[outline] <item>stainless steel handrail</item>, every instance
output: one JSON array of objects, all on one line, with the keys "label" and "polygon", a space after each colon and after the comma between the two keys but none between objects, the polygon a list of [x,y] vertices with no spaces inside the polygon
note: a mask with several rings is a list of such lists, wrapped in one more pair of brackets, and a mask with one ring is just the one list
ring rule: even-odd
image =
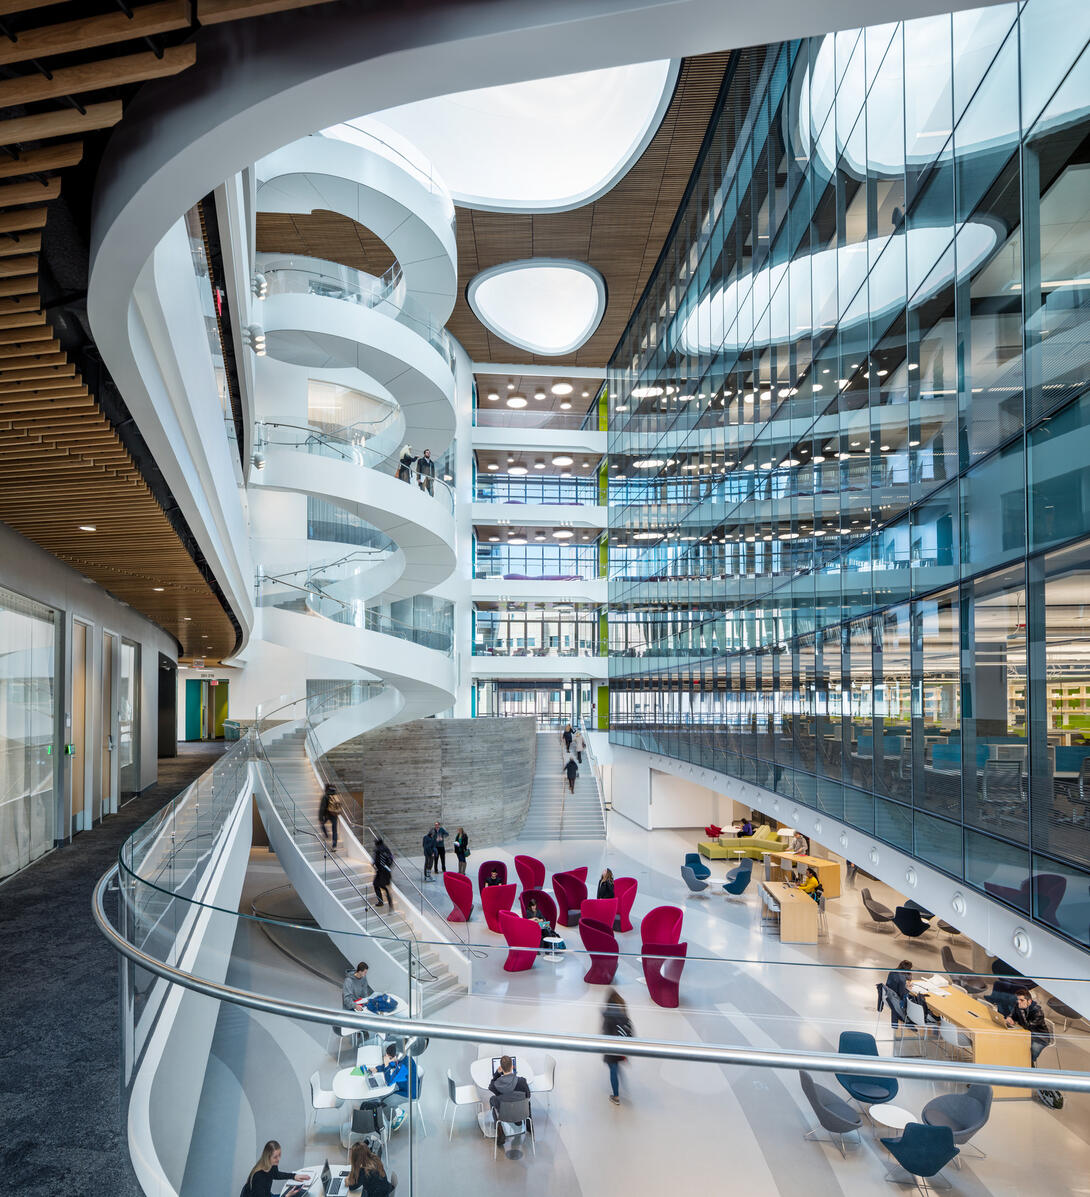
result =
[{"label": "stainless steel handrail", "polygon": [[[915,1058],[860,1056],[826,1052],[773,1051],[765,1049],[633,1039],[623,1040],[625,1056],[715,1064],[903,1078],[1015,1087],[1047,1088],[1090,1093],[1090,1073],[946,1063]],[[387,1017],[297,1003],[205,980],[166,964],[142,952],[117,931],[106,912],[103,899],[118,870],[116,864],[99,879],[92,893],[92,915],[102,934],[119,954],[164,980],[221,1001],[270,1014],[323,1025],[387,1034],[390,1025]],[[409,1018],[398,1020],[398,1034],[470,1043],[491,1042],[533,1049],[573,1051],[599,1055],[617,1052],[618,1039],[614,1037],[529,1031],[508,1026],[466,1026]]]}]

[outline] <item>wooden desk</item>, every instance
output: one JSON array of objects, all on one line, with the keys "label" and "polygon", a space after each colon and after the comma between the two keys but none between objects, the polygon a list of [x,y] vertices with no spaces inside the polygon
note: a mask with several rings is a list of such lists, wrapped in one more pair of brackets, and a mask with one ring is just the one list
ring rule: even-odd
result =
[{"label": "wooden desk", "polygon": [[816,944],[818,940],[818,905],[812,898],[797,889],[777,881],[760,881],[761,885],[780,907],[780,937],[782,942]]},{"label": "wooden desk", "polygon": [[[797,863],[804,867],[812,867],[817,874],[827,900],[841,896],[841,867],[839,863],[822,858],[817,858],[806,855],[788,852],[774,853],[770,854],[774,861]],[[788,872],[780,863],[781,871]]]},{"label": "wooden desk", "polygon": [[[1030,1033],[1021,1027],[1000,1027],[992,1021],[993,1007],[959,990],[952,990],[945,996],[921,994],[932,1013],[946,1019],[960,1030],[969,1033],[973,1044],[973,1062],[1004,1067],[1031,1067]],[[994,1098],[998,1100],[1031,1097],[1030,1088],[995,1087]]]}]

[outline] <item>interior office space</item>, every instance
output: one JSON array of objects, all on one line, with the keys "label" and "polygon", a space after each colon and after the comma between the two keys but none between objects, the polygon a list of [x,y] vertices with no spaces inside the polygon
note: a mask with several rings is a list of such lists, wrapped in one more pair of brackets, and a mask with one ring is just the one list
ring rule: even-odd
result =
[{"label": "interior office space", "polygon": [[[1074,0],[1030,0],[936,13],[910,0],[811,9],[593,0],[540,15],[515,2],[366,11],[346,2],[219,0],[121,5],[9,5],[8,158],[0,191],[0,634],[4,666],[0,874],[22,918],[38,899],[35,868],[76,868],[83,845],[102,843],[179,742],[209,767],[120,843],[117,863],[88,896],[121,978],[98,1017],[120,1025],[120,1110],[96,1110],[132,1193],[263,1192],[270,1139],[305,1192],[326,1196],[362,1141],[398,1190],[636,1191],[722,1183],[717,1141],[749,1188],[847,1194],[938,1178],[967,1193],[1076,1192],[1090,1158],[1088,724],[1081,583],[1090,531],[1084,504],[1090,25]],[[507,1054],[530,1102],[492,1119],[490,1080]],[[381,1003],[341,999],[358,960]],[[409,1062],[401,1083],[377,1071],[389,1044]],[[27,1150],[25,1188],[58,1143]],[[660,1142],[665,1118],[674,1144],[641,1159],[630,1144]],[[631,1019],[624,1051],[602,1037]]]}]

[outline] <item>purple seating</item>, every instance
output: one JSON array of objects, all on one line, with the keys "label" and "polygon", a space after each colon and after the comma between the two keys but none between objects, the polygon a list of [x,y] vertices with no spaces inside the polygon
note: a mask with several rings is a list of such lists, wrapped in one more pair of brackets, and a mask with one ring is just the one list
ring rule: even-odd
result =
[{"label": "purple seating", "polygon": [[474,903],[474,898],[472,882],[468,876],[451,871],[442,874],[444,884],[448,895],[454,907],[447,917],[448,922],[469,922],[471,917]]},{"label": "purple seating", "polygon": [[498,917],[500,911],[510,911],[513,905],[517,891],[517,885],[508,885],[486,887],[481,892],[481,901],[482,911],[488,928],[498,934],[502,933]]},{"label": "purple seating", "polygon": [[671,906],[659,906],[650,911],[641,921],[641,937],[643,945],[642,950],[646,952],[650,943],[660,943],[677,944],[680,939],[683,920],[683,911],[679,908]]},{"label": "purple seating", "polygon": [[546,878],[546,869],[544,864],[535,858],[527,855],[516,855],[514,861],[515,869],[524,890],[539,890],[544,886]]},{"label": "purple seating", "polygon": [[500,877],[502,884],[506,884],[508,876],[507,866],[504,862],[495,860],[489,860],[482,863],[478,870],[478,890],[482,895],[486,887],[485,882],[493,869],[496,869]]},{"label": "purple seating", "polygon": [[612,983],[618,966],[619,946],[617,940],[609,926],[596,919],[583,917],[579,922],[579,932],[584,946],[591,958],[591,963],[584,977],[586,983],[608,985]]},{"label": "purple seating", "polygon": [[555,932],[557,917],[557,908],[552,896],[547,891],[540,889],[525,889],[520,896],[520,900],[523,916],[527,918],[527,906],[530,898],[536,899],[539,913],[548,920],[553,931]]},{"label": "purple seating", "polygon": [[577,877],[576,871],[554,873],[553,878],[553,886],[560,925],[567,927],[576,926],[580,917],[582,904],[587,898],[587,892],[584,869],[584,878]]},{"label": "purple seating", "polygon": [[498,917],[501,932],[510,949],[503,967],[508,972],[529,970],[536,960],[541,941],[541,929],[538,923],[532,920],[520,917],[507,910],[499,910]]},{"label": "purple seating", "polygon": [[618,907],[613,929],[623,932],[632,931],[631,910],[637,893],[638,883],[637,879],[630,877],[617,877],[615,881],[614,889]]},{"label": "purple seating", "polygon": [[644,942],[643,947],[643,971],[650,995],[657,1004],[666,1008],[676,1008],[679,1004],[679,985],[687,951],[687,943],[662,943]]},{"label": "purple seating", "polygon": [[600,922],[609,928],[613,928],[617,913],[618,903],[616,897],[608,899],[588,898],[581,903],[580,912],[580,918],[590,918]]}]

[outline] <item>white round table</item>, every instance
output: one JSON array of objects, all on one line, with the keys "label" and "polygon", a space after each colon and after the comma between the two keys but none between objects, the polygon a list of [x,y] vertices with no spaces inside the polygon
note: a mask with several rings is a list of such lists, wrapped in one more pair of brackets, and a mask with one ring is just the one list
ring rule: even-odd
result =
[{"label": "white round table", "polygon": [[[392,1010],[385,1012],[376,1012],[367,1010],[366,1003],[367,999],[360,999],[354,1003],[356,1010],[361,1013],[376,1014],[380,1017],[394,1018],[399,1017],[403,1018],[408,1017],[409,1007],[405,1000],[394,994],[385,994],[394,1000],[395,1004]],[[372,997],[379,996],[376,992]]]},{"label": "white round table", "polygon": [[361,1074],[356,1074],[353,1069],[342,1069],[335,1074],[332,1083],[332,1091],[340,1099],[346,1101],[378,1101],[395,1091],[396,1085],[381,1084],[377,1087],[370,1087],[367,1082],[367,1077]]},{"label": "white round table", "polygon": [[[494,1074],[491,1056],[475,1059],[470,1066],[470,1072],[472,1081],[479,1089],[487,1091]],[[510,1053],[516,1061],[516,1076],[523,1078],[529,1086],[534,1078],[534,1072],[528,1061],[521,1057],[517,1051]],[[497,1059],[505,1053],[501,1051],[496,1054]]]},{"label": "white round table", "polygon": [[888,1103],[870,1105],[868,1112],[875,1126],[897,1131],[901,1131],[910,1123],[918,1121],[918,1117],[910,1111],[899,1106]]}]

